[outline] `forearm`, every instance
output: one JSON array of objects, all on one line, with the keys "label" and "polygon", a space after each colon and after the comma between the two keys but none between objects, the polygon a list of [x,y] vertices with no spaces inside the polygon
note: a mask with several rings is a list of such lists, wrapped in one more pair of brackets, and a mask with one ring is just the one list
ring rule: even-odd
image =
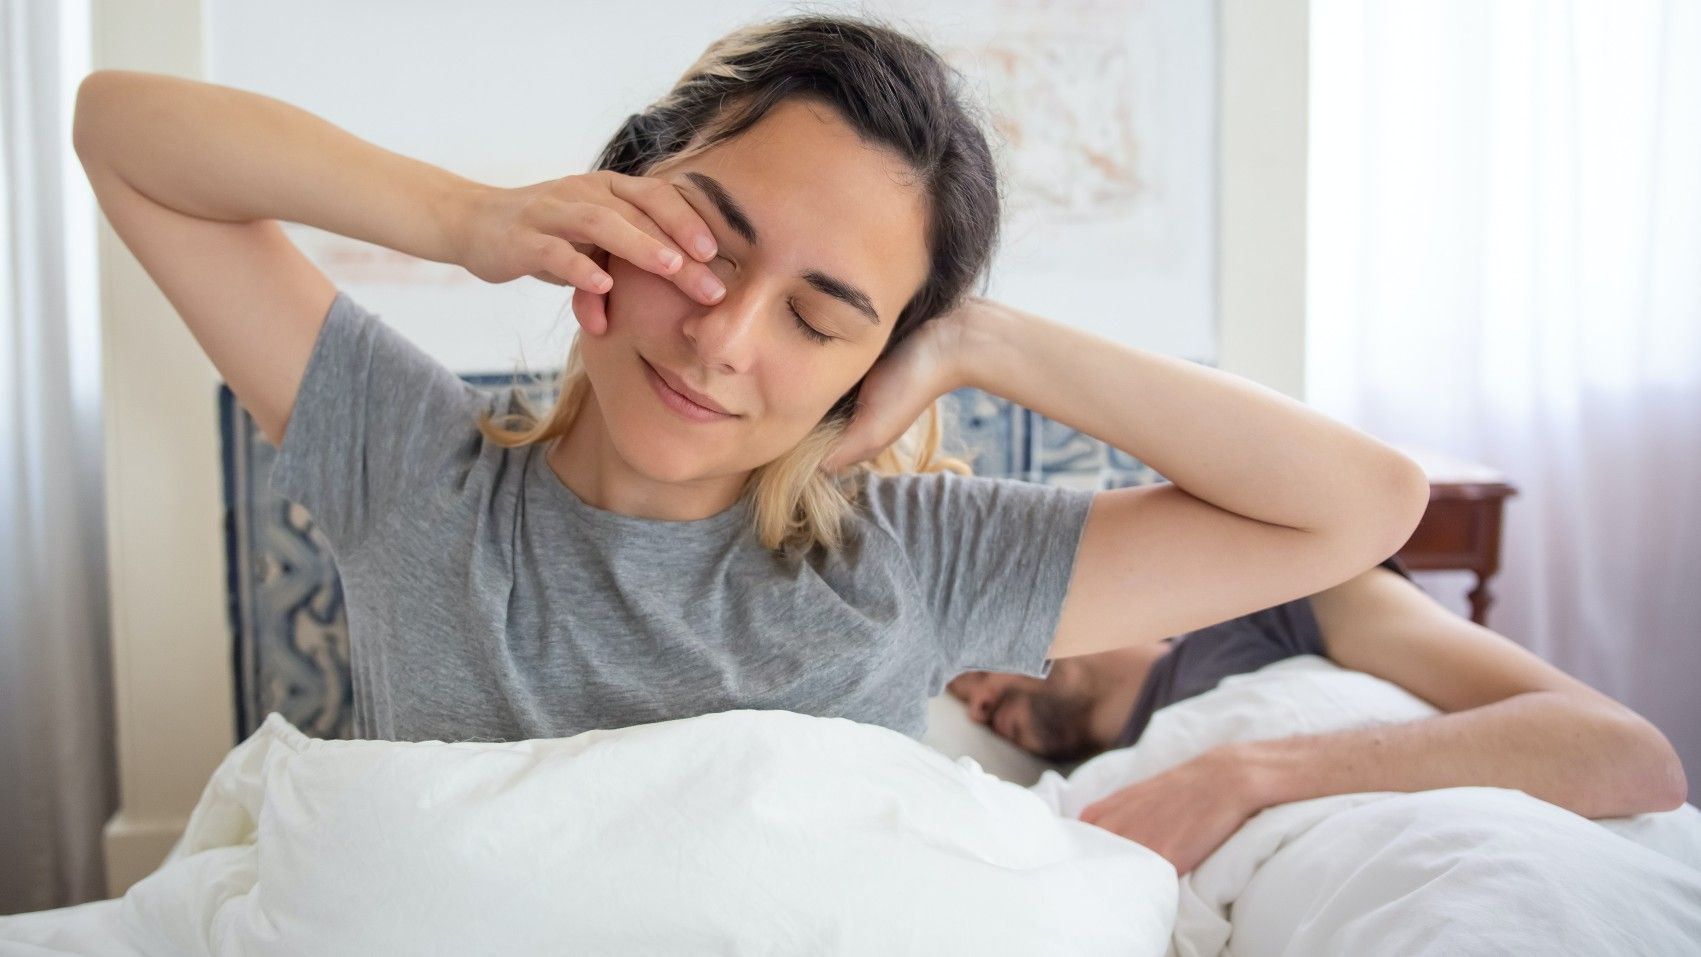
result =
[{"label": "forearm", "polygon": [[1523,693],[1485,706],[1422,720],[1328,734],[1232,744],[1229,759],[1239,764],[1256,808],[1342,793],[1424,790],[1459,786],[1489,786],[1517,789],[1587,817],[1607,817],[1670,809],[1685,800],[1686,788],[1681,765],[1664,738],[1641,718],[1606,701],[1596,702],[1559,692]]},{"label": "forearm", "polygon": [[271,219],[304,224],[437,262],[455,262],[454,205],[473,183],[439,168],[377,147],[310,113],[276,99],[236,89],[164,75],[108,70],[89,75],[78,91],[73,136],[76,150],[85,163],[99,163],[157,203],[198,218],[237,222]]},{"label": "forearm", "polygon": [[1415,463],[1388,446],[1261,385],[1217,370],[1125,346],[1040,316],[991,304],[969,331],[966,383],[1016,402],[1134,456],[1195,497],[1245,517],[1305,531],[1344,531],[1391,541],[1386,553],[1394,551],[1413,528],[1427,501],[1427,484]]}]

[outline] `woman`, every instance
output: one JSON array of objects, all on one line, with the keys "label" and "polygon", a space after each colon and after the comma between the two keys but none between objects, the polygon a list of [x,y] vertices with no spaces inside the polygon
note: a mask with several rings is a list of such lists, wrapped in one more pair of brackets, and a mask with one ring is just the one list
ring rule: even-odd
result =
[{"label": "woman", "polygon": [[[993,161],[947,67],[923,44],[867,21],[805,15],[739,30],[712,45],[660,102],[626,121],[591,172],[516,189],[490,188],[383,150],[277,100],[191,81],[106,70],[79,90],[74,142],[105,213],[278,451],[273,485],[308,508],[334,548],[346,592],[359,737],[491,741],[556,736],[737,708],[784,709],[874,723],[919,737],[927,699],[965,669],[1047,675],[1051,659],[1151,641],[1332,586],[1394,552],[1415,525],[1428,496],[1420,471],[1393,450],[1265,389],[1225,374],[1122,346],[968,293],[994,251],[999,203]],[[580,329],[556,408],[537,416],[515,397],[476,392],[343,294],[283,237],[276,220],[305,223],[506,282],[527,274],[569,286]],[[1173,485],[1094,492],[964,476],[960,464],[936,459],[936,418],[903,435],[943,393],[972,384],[1109,442],[1166,474]]]}]

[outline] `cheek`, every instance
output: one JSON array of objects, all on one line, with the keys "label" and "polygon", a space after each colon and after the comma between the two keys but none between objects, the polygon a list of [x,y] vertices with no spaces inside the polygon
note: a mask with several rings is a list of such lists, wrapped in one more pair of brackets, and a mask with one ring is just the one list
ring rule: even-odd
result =
[{"label": "cheek", "polygon": [[[791,404],[818,422],[844,395],[866,376],[873,361],[856,343],[839,342],[826,345],[803,342],[787,346],[791,350],[784,366],[775,370],[775,379],[783,385],[791,399]],[[796,334],[789,328],[784,331],[787,336]]]},{"label": "cheek", "polygon": [[659,330],[678,326],[693,304],[675,285],[663,278],[634,266],[624,260],[611,257],[609,273],[614,282],[605,299],[610,331],[629,335],[652,336]]},{"label": "cheek", "polygon": [[816,346],[807,343],[797,349],[777,348],[763,362],[760,387],[764,400],[764,427],[768,430],[773,444],[782,451],[797,443],[819,424],[840,398],[857,381],[843,367],[807,351]]}]

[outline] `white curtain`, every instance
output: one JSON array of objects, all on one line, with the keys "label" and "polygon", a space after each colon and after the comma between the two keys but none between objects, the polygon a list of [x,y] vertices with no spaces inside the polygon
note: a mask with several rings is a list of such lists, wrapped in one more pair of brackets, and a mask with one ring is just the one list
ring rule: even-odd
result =
[{"label": "white curtain", "polygon": [[1521,493],[1508,505],[1504,560],[1489,624],[1653,719],[1680,749],[1691,781],[1701,783],[1701,4],[1692,0],[1428,0],[1409,3],[1313,0],[1308,398],[1322,409],[1382,437],[1487,463],[1508,474]]},{"label": "white curtain", "polygon": [[0,0],[0,403],[0,914],[43,909],[106,896],[100,832],[115,803],[100,460],[99,339],[93,254],[96,209],[71,147],[70,124],[76,84],[90,67],[87,1]]}]

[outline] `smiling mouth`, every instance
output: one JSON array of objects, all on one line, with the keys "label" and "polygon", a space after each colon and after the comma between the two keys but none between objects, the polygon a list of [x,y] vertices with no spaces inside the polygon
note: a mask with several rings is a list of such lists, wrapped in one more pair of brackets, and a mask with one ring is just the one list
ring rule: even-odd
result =
[{"label": "smiling mouth", "polygon": [[672,386],[651,363],[640,356],[646,378],[664,406],[686,419],[697,422],[717,422],[738,418],[737,415],[705,406]]}]

